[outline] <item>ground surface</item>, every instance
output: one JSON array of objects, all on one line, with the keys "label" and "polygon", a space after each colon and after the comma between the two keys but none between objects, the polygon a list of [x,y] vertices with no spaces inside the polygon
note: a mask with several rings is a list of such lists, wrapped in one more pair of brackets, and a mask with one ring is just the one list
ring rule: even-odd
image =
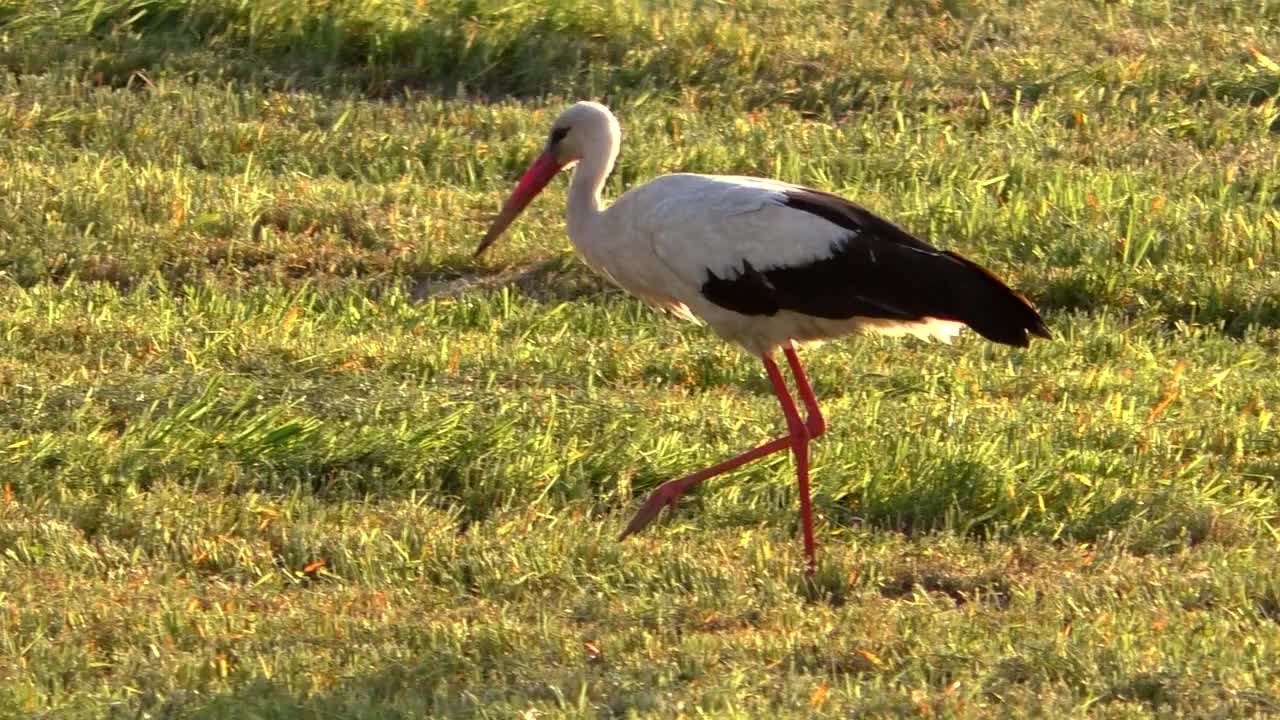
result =
[{"label": "ground surface", "polygon": [[[1280,172],[1280,3],[1252,2],[691,2],[445,2],[165,0],[0,1],[0,717],[503,717],[1082,716],[1246,716],[1280,712],[1279,518]],[[966,335],[953,346],[868,338],[805,353],[832,426],[814,454],[822,568],[812,584],[803,579],[789,459],[778,457],[706,486],[673,517],[621,545],[612,538],[651,487],[779,433],[780,414],[757,365],[697,327],[657,316],[588,273],[565,242],[559,180],[482,263],[468,255],[560,107],[581,96],[610,102],[624,122],[625,144],[610,193],[668,170],[766,174],[844,193],[1004,275],[1042,308],[1058,337],[1022,353]]]}]

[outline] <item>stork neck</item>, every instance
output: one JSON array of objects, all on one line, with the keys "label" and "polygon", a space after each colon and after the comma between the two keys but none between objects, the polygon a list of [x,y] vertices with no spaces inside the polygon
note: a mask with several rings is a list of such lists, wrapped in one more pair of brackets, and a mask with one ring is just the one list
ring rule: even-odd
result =
[{"label": "stork neck", "polygon": [[614,164],[616,149],[611,148],[607,154],[596,154],[585,157],[580,161],[575,169],[569,190],[567,209],[567,222],[570,236],[577,244],[586,238],[591,225],[602,213],[601,193],[605,182]]}]

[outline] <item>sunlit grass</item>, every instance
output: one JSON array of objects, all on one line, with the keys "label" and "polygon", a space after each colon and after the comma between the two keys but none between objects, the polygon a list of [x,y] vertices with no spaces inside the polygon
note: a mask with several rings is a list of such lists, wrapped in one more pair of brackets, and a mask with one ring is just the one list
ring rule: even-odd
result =
[{"label": "sunlit grass", "polygon": [[[1277,539],[1280,174],[1276,3],[817,3],[577,2],[535,3],[293,2],[10,2],[0,3],[0,489],[0,715],[67,717],[758,716],[1253,715],[1280,712]],[[866,337],[805,352],[832,429],[813,449],[822,567],[813,583],[802,578],[789,459],[779,456],[707,485],[646,534],[619,544],[613,538],[650,488],[779,433],[781,416],[757,364],[700,328],[656,315],[584,269],[564,240],[562,180],[540,199],[482,263],[469,257],[486,221],[537,149],[556,110],[579,96],[609,101],[623,122],[625,145],[608,193],[674,170],[770,175],[847,194],[936,242],[996,269],[1043,309],[1056,338],[1016,352],[967,335],[951,346]]]}]

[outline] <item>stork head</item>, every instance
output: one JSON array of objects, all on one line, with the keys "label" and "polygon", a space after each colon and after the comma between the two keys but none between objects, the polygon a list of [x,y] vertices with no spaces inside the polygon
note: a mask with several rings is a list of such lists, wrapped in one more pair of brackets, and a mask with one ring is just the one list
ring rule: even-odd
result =
[{"label": "stork head", "polygon": [[524,174],[475,251],[477,257],[491,245],[559,171],[586,158],[606,160],[606,165],[611,165],[616,154],[620,137],[618,121],[605,106],[595,102],[583,101],[570,106],[559,115],[553,124],[543,151]]}]

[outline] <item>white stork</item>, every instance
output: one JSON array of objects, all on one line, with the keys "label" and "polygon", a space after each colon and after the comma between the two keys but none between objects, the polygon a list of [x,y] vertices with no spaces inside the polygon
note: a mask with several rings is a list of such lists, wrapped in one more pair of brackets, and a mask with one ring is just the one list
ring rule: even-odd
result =
[{"label": "white stork", "polygon": [[[1026,348],[1029,334],[1049,339],[1049,330],[1030,303],[987,270],[955,253],[941,251],[860,206],[833,194],[767,179],[689,174],[665,175],[624,193],[609,208],[602,207],[601,190],[618,154],[621,134],[617,119],[603,104],[581,101],[565,110],[554,122],[545,149],[525,173],[474,253],[479,257],[561,169],[577,164],[568,193],[567,222],[571,243],[591,267],[650,304],[690,320],[698,319],[761,359],[785,415],[788,434],[717,465],[661,485],[642,506],[619,539],[641,530],[692,486],[765,455],[790,448],[795,457],[807,571],[816,568],[810,503],[808,442],[825,432],[826,424],[795,350],[795,342],[826,339],[861,331],[950,339],[966,325],[991,341]],[[782,349],[808,416],[802,420],[773,356]]]}]

